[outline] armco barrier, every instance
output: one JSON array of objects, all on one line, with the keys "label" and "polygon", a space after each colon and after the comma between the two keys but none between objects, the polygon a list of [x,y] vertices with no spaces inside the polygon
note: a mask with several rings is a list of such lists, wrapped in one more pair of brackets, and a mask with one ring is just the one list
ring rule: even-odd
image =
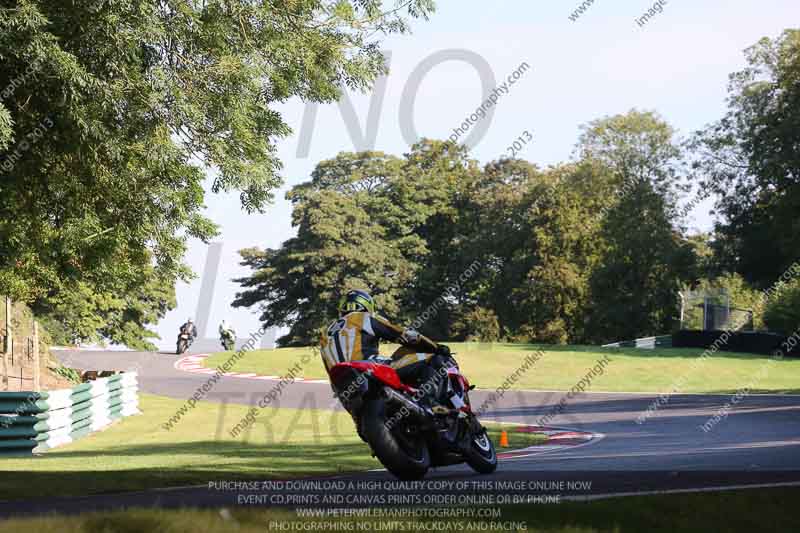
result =
[{"label": "armco barrier", "polygon": [[673,345],[671,335],[665,335],[661,336],[658,336],[642,338],[629,341],[622,341],[603,345],[602,347],[631,347],[647,349],[654,349],[657,347],[672,347]]},{"label": "armco barrier", "polygon": [[17,455],[29,455],[34,452],[41,452],[68,443],[107,426],[116,419],[140,413],[138,406],[138,389],[137,374],[133,372],[119,374],[85,383],[72,388],[38,393],[32,392],[0,392],[0,456]]}]

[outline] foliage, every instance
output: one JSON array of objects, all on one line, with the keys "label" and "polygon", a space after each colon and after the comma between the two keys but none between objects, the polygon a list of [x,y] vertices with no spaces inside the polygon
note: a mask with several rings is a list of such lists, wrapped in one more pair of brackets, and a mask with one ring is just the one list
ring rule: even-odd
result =
[{"label": "foliage", "polygon": [[[410,233],[415,213],[404,213],[393,208],[390,201],[391,197],[406,194],[403,188],[396,188],[399,160],[380,153],[367,152],[362,154],[340,154],[336,159],[320,163],[314,173],[311,182],[295,187],[286,196],[294,203],[293,224],[298,228],[296,237],[288,240],[280,250],[242,250],[243,264],[256,270],[256,276],[239,280],[247,290],[238,294],[233,306],[251,306],[261,301],[262,319],[266,325],[291,325],[290,333],[280,341],[287,344],[307,344],[316,340],[316,329],[335,316],[337,302],[344,292],[353,288],[373,287],[377,303],[386,313],[398,312],[398,289],[409,283],[415,267],[404,254],[421,253],[420,242]],[[386,226],[377,222],[386,219]]]},{"label": "foliage", "polygon": [[60,376],[73,383],[77,384],[81,382],[81,375],[79,371],[75,369],[60,365],[55,367],[49,367],[49,370],[55,374]]},{"label": "foliage", "polygon": [[497,316],[492,310],[481,307],[475,307],[458,314],[451,329],[452,333],[451,338],[455,340],[477,341],[484,342],[494,342],[500,340],[500,325]]},{"label": "foliage", "polygon": [[[677,314],[677,287],[692,271],[695,250],[681,236],[674,205],[681,188],[674,176],[680,163],[670,127],[651,114],[634,112],[595,123],[585,134],[581,160],[542,171],[527,162],[507,159],[491,162],[481,169],[462,145],[424,139],[400,159],[379,152],[343,153],[318,165],[309,180],[287,193],[294,205],[293,221],[298,234],[277,250],[242,250],[243,264],[253,270],[252,275],[238,280],[244,288],[233,305],[260,308],[265,325],[290,325],[290,333],[279,341],[285,346],[313,343],[319,329],[335,316],[338,297],[352,287],[371,288],[389,317],[408,324],[425,315],[419,330],[435,338],[495,340],[499,338],[564,343],[590,338],[615,339],[662,332]],[[612,191],[630,175],[638,176],[635,191],[616,200]],[[636,167],[613,167],[633,146],[640,150]],[[622,136],[612,135],[614,128],[626,132]]]},{"label": "foliage", "polygon": [[617,193],[614,203],[607,209],[601,211],[602,220],[600,233],[605,244],[598,267],[591,275],[591,309],[587,326],[589,339],[604,342],[635,337],[644,332],[656,333],[671,331],[678,309],[677,289],[690,274],[695,260],[694,252],[679,232],[677,202],[685,187],[682,170],[682,152],[671,127],[653,113],[633,111],[625,115],[610,117],[591,123],[584,131],[577,150],[583,157],[607,168]]},{"label": "foliage", "polygon": [[49,314],[73,335],[86,339],[101,336],[137,347],[149,346],[146,324],[156,322],[174,303],[174,283],[192,276],[182,259],[189,239],[209,240],[217,229],[203,214],[207,169],[212,193],[239,191],[242,207],[249,212],[264,210],[281,181],[276,143],[291,132],[275,107],[292,97],[323,102],[337,100],[342,86],[363,90],[386,70],[378,36],[408,31],[407,17],[427,17],[433,7],[431,0],[412,0],[384,13],[380,0],[286,2],[142,0],[100,0],[89,2],[54,2],[23,0],[0,3],[0,264],[0,292],[33,303],[38,312]]},{"label": "foliage", "polygon": [[800,329],[800,279],[796,279],[785,286],[772,298],[768,301],[764,310],[763,320],[769,330],[782,333],[788,336],[793,334]]},{"label": "foliage", "polygon": [[731,270],[741,273],[747,281],[764,290],[774,283],[792,262],[800,257],[800,220],[797,216],[800,208],[800,63],[800,29],[787,30],[777,39],[764,38],[746,51],[747,68],[730,75],[728,110],[724,117],[696,134],[691,145],[696,155],[695,170],[707,189],[718,195],[716,210],[722,216],[716,225],[715,251],[721,263]]},{"label": "foliage", "polygon": [[[753,326],[756,330],[764,328],[762,294],[753,288],[738,273],[727,273],[710,280],[706,279],[700,281],[692,290],[697,292],[711,295],[723,293],[727,296],[727,303],[733,308],[753,311]],[[699,325],[702,321],[701,312],[697,311],[698,316],[697,321]],[[691,309],[684,312],[691,313]]]}]

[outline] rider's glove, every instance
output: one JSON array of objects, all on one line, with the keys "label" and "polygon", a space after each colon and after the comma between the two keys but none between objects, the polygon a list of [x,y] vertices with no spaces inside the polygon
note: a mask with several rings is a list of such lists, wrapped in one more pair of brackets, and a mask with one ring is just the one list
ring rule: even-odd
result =
[{"label": "rider's glove", "polygon": [[390,366],[393,360],[389,357],[384,357],[380,355],[373,355],[367,359],[368,361],[373,362],[379,364],[388,365]]},{"label": "rider's glove", "polygon": [[420,335],[419,332],[413,329],[407,329],[403,332],[402,336],[406,344],[416,344],[419,340]]}]

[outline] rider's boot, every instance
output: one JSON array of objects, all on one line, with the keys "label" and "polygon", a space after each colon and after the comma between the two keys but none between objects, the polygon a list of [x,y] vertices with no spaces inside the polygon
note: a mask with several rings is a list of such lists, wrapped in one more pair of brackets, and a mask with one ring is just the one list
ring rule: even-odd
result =
[{"label": "rider's boot", "polygon": [[442,395],[440,390],[441,388],[441,383],[434,383],[434,386],[427,389],[423,388],[424,395],[420,398],[419,403],[425,408],[430,410],[435,415],[445,416],[451,414],[454,410],[448,407],[441,402]]}]

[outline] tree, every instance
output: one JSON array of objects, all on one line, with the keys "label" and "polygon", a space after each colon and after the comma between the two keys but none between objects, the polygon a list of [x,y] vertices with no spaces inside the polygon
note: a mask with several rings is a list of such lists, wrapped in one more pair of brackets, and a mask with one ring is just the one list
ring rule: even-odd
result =
[{"label": "tree", "polygon": [[[212,169],[211,192],[239,191],[243,208],[249,212],[264,210],[281,180],[275,142],[291,132],[274,106],[292,97],[324,102],[336,100],[343,86],[362,90],[386,69],[376,35],[407,32],[406,11],[410,17],[426,17],[433,7],[431,0],[412,0],[384,13],[381,1],[266,1],[102,0],[74,3],[21,0],[0,3],[0,228],[0,292],[32,303],[41,311],[58,313],[57,321],[75,325],[76,333],[87,334],[86,324],[106,322],[101,331],[115,342],[140,342],[149,335],[136,321],[159,318],[173,301],[172,293],[145,297],[146,310],[133,302],[137,293],[156,282],[168,288],[192,275],[182,260],[188,239],[209,240],[217,230],[203,214],[205,170]],[[82,309],[95,315],[84,321],[63,305],[75,287],[95,304]],[[113,307],[115,319],[104,322]]]},{"label": "tree", "polygon": [[515,292],[534,263],[530,246],[531,230],[529,208],[545,191],[545,176],[536,166],[524,161],[511,159],[502,159],[487,164],[483,170],[483,176],[470,188],[468,202],[463,211],[461,233],[469,237],[463,239],[461,249],[468,257],[480,258],[482,267],[472,281],[473,295],[478,305],[494,311],[500,326],[508,332],[515,331],[526,322],[526,314],[521,308]]},{"label": "tree", "polygon": [[244,264],[254,270],[251,276],[237,280],[246,290],[238,293],[233,305],[246,307],[257,306],[262,310],[261,319],[267,326],[291,326],[289,334],[278,340],[281,345],[307,345],[316,341],[318,330],[337,315],[336,304],[348,289],[367,288],[372,290],[380,307],[389,314],[399,314],[404,291],[416,270],[416,265],[407,258],[420,244],[401,226],[381,225],[382,216],[374,216],[380,209],[398,177],[391,174],[397,167],[397,160],[377,153],[341,154],[333,160],[320,162],[313,174],[311,182],[297,186],[286,195],[294,204],[293,223],[297,228],[297,236],[289,240],[278,250],[247,249],[240,252]]},{"label": "tree", "polygon": [[585,129],[578,146],[578,154],[585,160],[607,167],[616,189],[616,197],[607,209],[600,210],[602,238],[605,242],[605,250],[590,282],[592,306],[588,328],[590,338],[597,341],[621,340],[643,334],[656,334],[671,330],[678,313],[678,290],[692,269],[694,254],[679,232],[677,203],[686,186],[682,174],[682,152],[671,127],[654,113],[634,111],[592,122]]},{"label": "tree", "polygon": [[770,331],[780,332],[788,336],[795,334],[800,328],[800,279],[795,279],[780,289],[780,291],[775,297],[768,301],[764,310],[763,322],[767,325]]},{"label": "tree", "polygon": [[342,153],[317,165],[309,181],[293,188],[287,196],[293,203],[293,220],[298,235],[276,250],[242,250],[243,264],[254,269],[253,275],[238,280],[246,290],[238,294],[233,306],[260,306],[265,325],[291,325],[291,332],[279,342],[285,345],[306,343],[315,338],[316,330],[334,317],[339,298],[350,288],[368,288],[373,291],[382,310],[394,320],[411,323],[441,297],[445,302],[418,329],[439,338],[446,337],[454,310],[468,301],[467,280],[460,279],[468,264],[461,264],[467,257],[457,245],[459,237],[457,196],[479,173],[475,162],[468,158],[466,149],[450,142],[421,140],[402,160],[379,152]]},{"label": "tree", "polygon": [[716,210],[720,217],[715,226],[717,236],[714,245],[718,260],[728,270],[741,273],[747,281],[763,289],[774,283],[792,262],[800,257],[800,222],[796,214],[800,211],[800,73],[800,30],[787,30],[777,39],[764,38],[745,52],[748,67],[730,76],[728,110],[724,117],[696,134],[690,144],[696,155],[695,171],[706,189],[718,195]]},{"label": "tree", "polygon": [[600,192],[607,189],[608,178],[601,166],[583,162],[578,164],[562,165],[549,170],[549,181],[555,185],[536,195],[529,213],[531,230],[531,248],[535,259],[519,288],[514,291],[515,296],[520,297],[519,308],[525,310],[526,323],[520,332],[532,340],[555,343],[581,340],[585,337],[586,319],[589,304],[591,275],[596,271],[606,244],[602,234],[600,220],[595,215],[608,199]]},{"label": "tree", "polygon": [[406,152],[402,178],[397,187],[404,193],[393,198],[402,211],[416,213],[412,232],[424,245],[420,253],[409,256],[420,267],[406,293],[404,302],[407,316],[414,322],[428,309],[435,305],[437,312],[419,327],[420,331],[434,338],[447,338],[455,312],[463,306],[476,303],[470,291],[475,284],[475,270],[480,271],[484,264],[483,252],[472,247],[472,235],[465,227],[465,221],[469,215],[470,192],[482,178],[478,162],[470,157],[467,147],[452,142],[423,139]]}]

